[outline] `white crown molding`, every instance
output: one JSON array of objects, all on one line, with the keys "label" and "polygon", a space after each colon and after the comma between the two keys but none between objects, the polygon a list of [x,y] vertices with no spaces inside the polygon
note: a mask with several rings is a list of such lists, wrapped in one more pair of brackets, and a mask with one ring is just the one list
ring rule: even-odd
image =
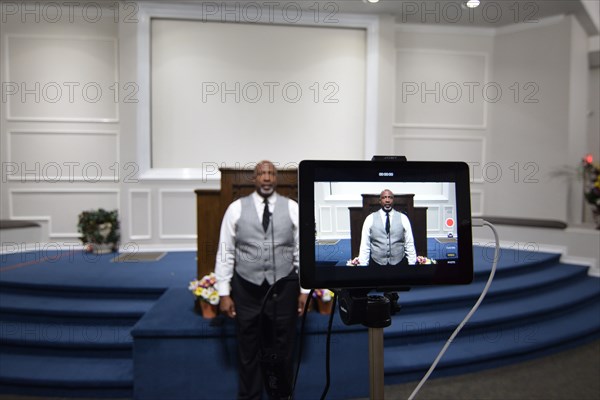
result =
[{"label": "white crown molding", "polygon": [[496,28],[496,35],[508,34],[530,30],[540,27],[550,26],[564,21],[567,16],[563,15],[559,15],[550,17],[542,18],[537,20],[526,23],[522,23],[509,25],[498,28]]},{"label": "white crown molding", "polygon": [[551,25],[562,22],[566,17],[565,15],[559,15],[555,16],[542,18],[528,22],[521,22],[496,28],[496,27],[491,28],[475,26],[470,27],[447,24],[432,24],[400,23],[396,23],[395,28],[396,32],[408,33],[427,34],[460,35],[466,35],[492,37],[502,34],[518,32],[534,29],[538,27]]},{"label": "white crown molding", "polygon": [[496,28],[475,27],[455,26],[457,25],[431,24],[401,23],[396,23],[395,28],[396,32],[406,33],[429,34],[458,35],[472,35],[494,37]]},{"label": "white crown molding", "polygon": [[[221,174],[219,170],[212,165],[201,168],[160,168],[148,169],[140,174],[140,180],[145,181],[199,181],[211,187],[218,189],[220,185]],[[140,170],[142,169],[140,165]]]}]

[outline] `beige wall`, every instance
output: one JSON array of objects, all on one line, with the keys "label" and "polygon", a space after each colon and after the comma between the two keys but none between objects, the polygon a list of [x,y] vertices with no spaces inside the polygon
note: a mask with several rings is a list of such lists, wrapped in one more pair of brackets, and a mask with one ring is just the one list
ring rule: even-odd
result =
[{"label": "beige wall", "polygon": [[[367,38],[367,86],[365,97],[364,159],[374,154],[402,154],[413,160],[464,160],[473,165],[472,198],[474,214],[572,220],[569,182],[552,178],[554,172],[576,161],[582,145],[597,146],[597,135],[586,135],[589,118],[583,115],[589,87],[598,86],[597,70],[589,79],[585,66],[585,37],[573,18],[545,20],[521,30],[396,25],[392,17],[359,17],[347,19],[371,28]],[[5,99],[0,105],[0,137],[2,178],[0,217],[4,219],[33,219],[43,223],[43,241],[77,241],[76,219],[80,210],[99,207],[120,209],[123,242],[135,248],[195,248],[194,188],[218,188],[218,175],[183,171],[143,177],[144,166],[149,164],[150,151],[148,139],[149,100],[147,41],[140,29],[144,22],[141,10],[122,9],[115,23],[114,10],[106,9],[98,22],[77,8],[74,20],[22,22],[19,15],[0,24],[1,69]],[[35,83],[40,82],[39,103],[33,94],[11,93],[22,84],[35,92]],[[178,7],[153,3],[165,16]],[[62,98],[55,99],[52,81],[64,90]],[[102,88],[102,97],[94,102],[92,89]],[[434,89],[423,97],[413,89]],[[496,101],[493,89],[501,87],[502,97]],[[69,87],[75,88],[73,102],[68,101]],[[80,90],[86,83],[89,91],[84,98]],[[469,87],[475,87],[473,102],[469,98]],[[457,88],[462,88],[462,97],[457,98]],[[437,82],[439,102],[435,102]],[[119,98],[113,98],[118,87]]]}]

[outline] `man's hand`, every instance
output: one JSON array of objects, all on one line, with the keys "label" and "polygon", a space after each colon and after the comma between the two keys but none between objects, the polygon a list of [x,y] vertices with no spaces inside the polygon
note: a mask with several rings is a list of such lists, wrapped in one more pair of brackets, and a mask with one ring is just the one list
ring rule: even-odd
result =
[{"label": "man's hand", "polygon": [[355,266],[360,264],[360,261],[358,257],[355,257],[355,258],[351,260],[351,264],[355,265]]},{"label": "man's hand", "polygon": [[220,311],[228,316],[228,317],[232,318],[236,317],[235,306],[234,302],[230,296],[221,296],[220,299],[219,307]]},{"label": "man's hand", "polygon": [[301,293],[298,298],[298,315],[301,316],[303,315],[305,306],[306,303],[308,298],[308,294],[305,294]]}]

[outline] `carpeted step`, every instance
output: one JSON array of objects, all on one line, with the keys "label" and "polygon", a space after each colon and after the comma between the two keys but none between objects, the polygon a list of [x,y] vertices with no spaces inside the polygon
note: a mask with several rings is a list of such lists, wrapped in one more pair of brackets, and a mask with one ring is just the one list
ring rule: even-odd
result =
[{"label": "carpeted step", "polygon": [[133,385],[133,378],[132,374],[133,368],[131,359],[123,358],[108,358],[64,357],[16,354],[3,353],[0,365],[0,383],[5,384],[40,387],[61,388],[70,388],[119,389],[130,390]]},{"label": "carpeted step", "polygon": [[[524,291],[530,292],[540,290],[552,285],[563,284],[570,280],[582,279],[587,277],[587,268],[575,265],[553,264],[548,266],[531,268],[519,274],[511,274],[507,276],[496,276],[487,295],[487,299],[500,296],[509,297]],[[406,312],[419,312],[434,307],[438,310],[464,304],[473,303],[479,296],[486,283],[484,279],[468,285],[421,287],[414,288],[407,292],[400,292],[400,304],[406,307]]]},{"label": "carpeted step", "polygon": [[33,347],[33,351],[39,351],[39,347],[68,349],[73,350],[88,349],[113,350],[118,349],[131,350],[133,342],[130,334],[131,326],[123,325],[108,325],[61,323],[46,323],[30,321],[11,321],[0,317],[0,343],[4,346],[24,346]]},{"label": "carpeted step", "polygon": [[164,289],[143,291],[137,290],[132,291],[116,288],[111,289],[102,287],[70,286],[55,286],[40,284],[29,282],[24,283],[8,282],[3,282],[0,286],[0,291],[3,293],[39,296],[43,295],[48,296],[54,296],[74,298],[109,298],[126,300],[131,299],[139,299],[156,300],[164,293]]},{"label": "carpeted step", "polygon": [[[494,331],[503,324],[515,325],[519,323],[523,325],[529,324],[532,317],[558,313],[583,303],[600,301],[600,280],[594,279],[581,279],[571,284],[536,292],[494,301],[485,300],[463,329],[463,333],[476,329],[483,329],[487,332]],[[402,309],[400,313],[393,317],[393,322],[391,326],[385,329],[385,343],[387,347],[417,343],[430,340],[437,340],[441,337],[448,337],[469,312],[475,300],[472,305],[440,311],[433,309],[420,313],[406,313],[408,307]]]},{"label": "carpeted step", "polygon": [[[596,300],[565,310],[551,318],[531,318],[531,325],[519,326],[504,325],[496,327],[494,331],[479,333],[475,331],[457,337],[436,368],[441,370],[463,366],[493,367],[509,360],[515,362],[526,358],[528,354],[544,350],[557,350],[562,346],[586,337],[596,336],[600,335],[600,301]],[[416,379],[427,370],[443,346],[447,337],[439,340],[410,345],[389,347],[385,348],[385,364],[386,383],[397,383]]]},{"label": "carpeted step", "polygon": [[32,295],[13,293],[0,293],[0,314],[9,313],[35,315],[52,315],[77,316],[89,318],[102,317],[140,317],[154,304],[154,300],[144,299],[96,298],[79,298],[75,299],[68,297],[64,297],[44,295]]},{"label": "carpeted step", "polygon": [[[547,253],[521,249],[505,248],[500,249],[496,274],[498,277],[521,273],[532,268],[538,268],[553,264],[559,263],[561,255],[556,253]],[[493,263],[495,247],[487,247],[473,246],[474,272],[474,280],[486,279],[490,272]]]},{"label": "carpeted step", "polygon": [[47,315],[49,314],[40,315],[7,313],[2,313],[0,316],[0,321],[7,324],[23,322],[47,324],[52,325],[70,324],[79,325],[94,325],[117,326],[124,326],[131,327],[139,320],[139,316],[133,316],[125,317],[116,315],[104,316],[95,316],[92,318],[85,315],[76,315],[72,316],[60,315]]}]

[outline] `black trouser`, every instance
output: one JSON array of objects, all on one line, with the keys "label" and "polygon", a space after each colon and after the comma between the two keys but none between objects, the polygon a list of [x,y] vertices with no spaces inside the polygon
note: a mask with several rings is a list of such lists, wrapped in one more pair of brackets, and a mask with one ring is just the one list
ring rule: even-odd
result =
[{"label": "black trouser", "polygon": [[386,264],[384,265],[376,263],[372,258],[369,261],[369,266],[408,266],[408,260],[406,256],[402,258],[402,259],[399,263],[395,264]]},{"label": "black trouser", "polygon": [[263,301],[270,286],[266,281],[260,286],[252,284],[235,273],[231,282],[232,288],[231,295],[235,304],[238,347],[239,369],[239,378],[238,399],[258,399],[262,398],[263,384],[260,362],[260,346],[275,347],[281,355],[285,356],[287,373],[291,376],[293,368],[293,352],[296,333],[297,311],[299,291],[299,285],[297,280],[290,281],[279,284],[266,304],[262,318],[259,317]]}]

